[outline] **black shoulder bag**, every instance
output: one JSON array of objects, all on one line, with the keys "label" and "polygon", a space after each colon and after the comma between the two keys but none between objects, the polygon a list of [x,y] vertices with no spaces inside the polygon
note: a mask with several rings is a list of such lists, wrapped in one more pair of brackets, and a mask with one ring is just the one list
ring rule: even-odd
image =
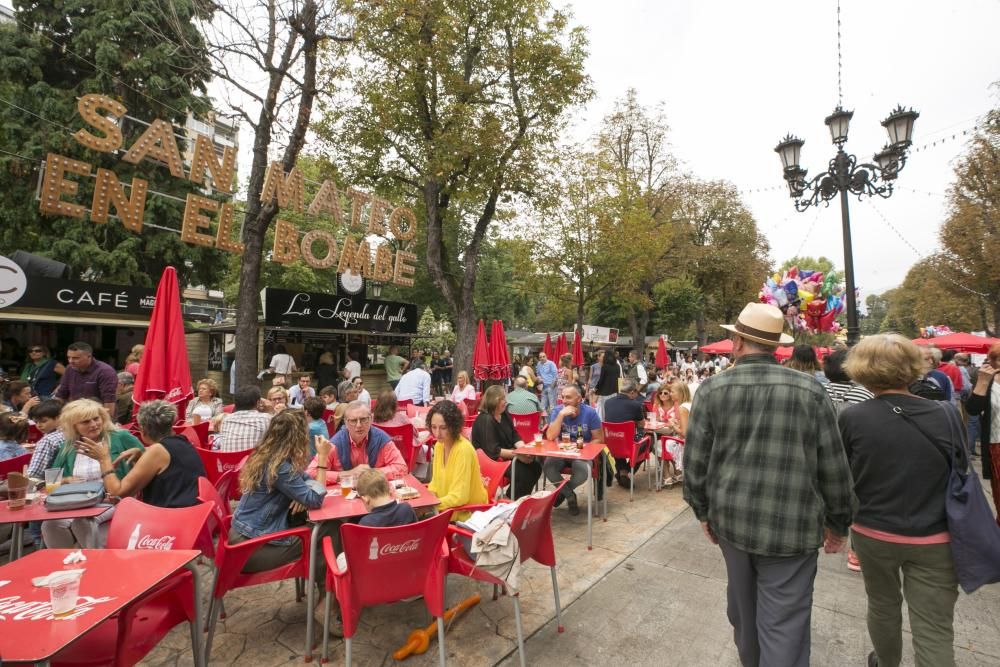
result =
[{"label": "black shoulder bag", "polygon": [[[957,577],[962,588],[967,593],[972,593],[983,585],[1000,581],[1000,526],[992,511],[974,467],[970,463],[966,471],[962,470],[957,459],[958,447],[962,448],[965,461],[970,461],[965,441],[965,433],[955,408],[949,404],[938,403],[939,408],[944,411],[950,430],[949,444],[950,472],[947,485],[945,502],[951,549]],[[914,420],[898,406],[891,404],[893,412],[900,416],[913,426],[936,448],[941,449],[940,445]]]}]

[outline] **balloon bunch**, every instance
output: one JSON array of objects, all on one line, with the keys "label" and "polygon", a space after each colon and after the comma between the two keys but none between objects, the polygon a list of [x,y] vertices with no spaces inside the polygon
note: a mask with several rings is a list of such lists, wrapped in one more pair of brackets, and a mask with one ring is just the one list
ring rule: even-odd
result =
[{"label": "balloon bunch", "polygon": [[920,338],[933,338],[939,336],[949,335],[955,333],[946,325],[932,325],[920,328]]},{"label": "balloon bunch", "polygon": [[759,294],[759,301],[779,307],[785,315],[785,319],[792,331],[807,331],[811,333],[826,332],[838,332],[841,328],[835,317],[844,311],[845,304],[844,287],[836,282],[833,274],[824,277],[823,271],[801,270],[794,266],[781,275],[775,273],[765,281]]}]

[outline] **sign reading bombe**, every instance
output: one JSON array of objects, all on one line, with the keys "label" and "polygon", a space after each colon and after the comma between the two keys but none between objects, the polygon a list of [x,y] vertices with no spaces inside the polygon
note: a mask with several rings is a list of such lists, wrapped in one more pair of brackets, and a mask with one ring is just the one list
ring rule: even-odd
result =
[{"label": "sign reading bombe", "polygon": [[[300,258],[312,268],[331,268],[383,282],[412,287],[417,255],[379,243],[374,254],[364,236],[356,240],[346,236],[340,249],[334,235],[324,230],[310,230],[300,240],[297,226],[280,218],[275,225],[272,261],[289,264]],[[172,175],[202,185],[207,171],[216,189],[231,194],[236,165],[236,150],[224,146],[221,164],[210,138],[195,134],[191,167],[186,175],[172,124],[157,118],[122,156],[122,160],[135,165],[146,159],[162,163]],[[297,167],[285,174],[278,162],[270,163],[260,197],[262,204],[276,201],[279,208],[317,216],[330,216],[341,227],[345,221],[339,189],[333,180],[324,181],[307,208],[305,202],[305,179]],[[180,236],[185,243],[241,254],[244,244],[233,239],[234,204],[188,193]],[[89,215],[95,224],[105,224],[112,210],[128,230],[141,233],[149,182],[134,175],[128,195],[114,171],[98,168]],[[418,231],[414,211],[349,187],[344,194],[350,202],[350,229],[365,235],[392,235],[397,241],[411,241]],[[44,214],[84,218],[89,209],[65,198],[77,194],[78,184],[67,175],[91,176],[92,165],[54,153],[48,153],[38,209]],[[77,110],[85,123],[103,135],[98,136],[83,128],[73,135],[81,145],[96,151],[112,153],[123,147],[123,135],[116,121],[128,112],[122,104],[104,95],[88,94],[80,98]],[[215,214],[215,228],[213,232],[211,214]]]}]

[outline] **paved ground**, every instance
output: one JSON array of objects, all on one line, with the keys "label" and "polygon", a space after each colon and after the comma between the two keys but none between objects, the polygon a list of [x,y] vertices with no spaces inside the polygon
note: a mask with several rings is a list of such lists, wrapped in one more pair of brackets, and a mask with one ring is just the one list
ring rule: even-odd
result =
[{"label": "paved ground", "polygon": [[[555,511],[553,522],[559,562],[557,570],[566,632],[557,634],[549,570],[531,563],[524,570],[522,600],[528,665],[646,665],[681,664],[693,667],[738,667],[725,610],[725,570],[718,548],[708,544],[677,488],[655,493],[647,491],[641,474],[635,502],[629,504],[627,492],[617,487],[610,489],[608,522],[595,521],[594,551],[586,550],[586,516],[570,518],[563,507]],[[293,585],[285,583],[232,592],[225,600],[229,617],[219,624],[211,664],[282,665],[302,664],[306,605],[295,603]],[[846,555],[821,555],[813,609],[813,665],[821,666],[862,665],[870,648],[865,627],[865,599],[861,576],[845,569]],[[490,588],[456,577],[448,578],[448,599],[454,603],[477,591],[484,601],[453,623],[446,640],[449,665],[518,665],[511,599],[490,600]],[[959,599],[956,623],[956,651],[959,666],[1000,665],[1000,588],[1000,584]],[[431,621],[420,601],[396,604],[365,611],[355,643],[354,665],[394,665],[391,653],[404,642],[410,631]],[[191,665],[187,628],[179,627],[150,655],[144,665]],[[418,667],[437,664],[436,643],[426,655],[408,659],[405,663]],[[331,664],[343,664],[343,643],[331,640]],[[913,665],[908,645],[904,664]]]}]

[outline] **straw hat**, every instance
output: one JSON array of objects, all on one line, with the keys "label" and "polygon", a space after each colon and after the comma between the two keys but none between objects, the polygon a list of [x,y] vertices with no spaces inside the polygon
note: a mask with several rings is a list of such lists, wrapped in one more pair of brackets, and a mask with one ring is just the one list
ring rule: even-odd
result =
[{"label": "straw hat", "polygon": [[786,345],[794,342],[794,338],[783,332],[784,324],[784,318],[779,308],[768,304],[751,302],[745,306],[734,325],[726,324],[720,325],[725,329],[752,341],[771,346]]}]

